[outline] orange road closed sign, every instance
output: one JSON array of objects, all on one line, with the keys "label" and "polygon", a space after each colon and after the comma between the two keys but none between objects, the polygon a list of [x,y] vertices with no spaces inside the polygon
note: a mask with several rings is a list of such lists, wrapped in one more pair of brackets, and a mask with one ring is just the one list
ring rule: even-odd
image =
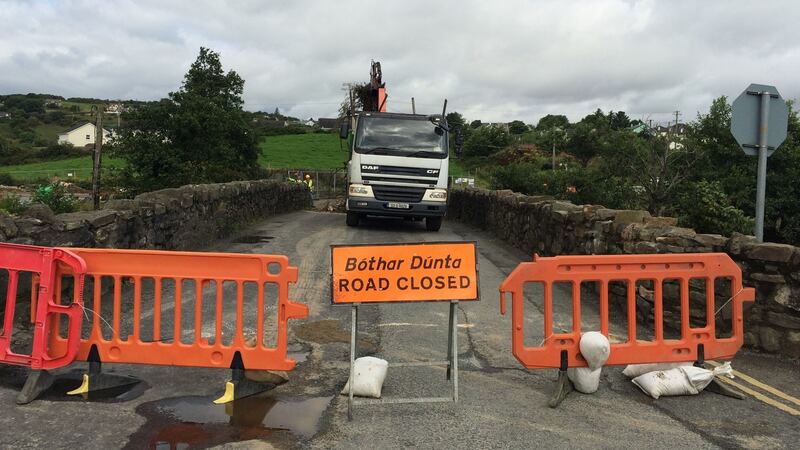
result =
[{"label": "orange road closed sign", "polygon": [[478,300],[479,296],[476,257],[476,247],[474,242],[450,242],[442,243],[387,244],[381,245],[332,245],[332,304],[363,303],[468,300]]}]

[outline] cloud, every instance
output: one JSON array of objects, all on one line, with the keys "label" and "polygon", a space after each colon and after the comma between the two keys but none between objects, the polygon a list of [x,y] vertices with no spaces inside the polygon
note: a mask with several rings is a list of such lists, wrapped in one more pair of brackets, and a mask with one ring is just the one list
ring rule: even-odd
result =
[{"label": "cloud", "polygon": [[277,106],[285,113],[302,117],[332,116],[342,98],[341,83],[367,80],[370,59],[381,61],[391,110],[408,112],[412,95],[421,111],[439,112],[443,98],[449,99],[449,108],[485,121],[536,120],[546,113],[566,113],[573,121],[597,109],[626,111],[631,117],[666,120],[674,109],[691,119],[719,95],[737,96],[750,81],[776,85],[787,99],[800,94],[800,81],[794,76],[800,68],[800,29],[793,24],[800,11],[797,2],[679,1],[488,2],[484,1],[396,2],[338,1],[235,1],[197,1],[177,3],[158,1],[89,2],[77,1],[6,1],[0,9],[0,93],[44,92],[83,97],[157,99],[178,88],[183,76],[202,45],[220,52],[225,67],[237,71],[246,81],[244,96],[248,110],[272,110]]}]

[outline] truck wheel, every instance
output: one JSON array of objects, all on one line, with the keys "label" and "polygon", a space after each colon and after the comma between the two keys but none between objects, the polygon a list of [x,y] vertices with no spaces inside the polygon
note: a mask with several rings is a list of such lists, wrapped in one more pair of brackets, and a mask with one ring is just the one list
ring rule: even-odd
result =
[{"label": "truck wheel", "polygon": [[346,224],[349,226],[354,227],[358,225],[359,224],[360,216],[358,213],[352,212],[347,212],[346,217]]},{"label": "truck wheel", "polygon": [[426,229],[429,231],[438,231],[441,227],[443,218],[441,217],[429,217],[425,218]]}]

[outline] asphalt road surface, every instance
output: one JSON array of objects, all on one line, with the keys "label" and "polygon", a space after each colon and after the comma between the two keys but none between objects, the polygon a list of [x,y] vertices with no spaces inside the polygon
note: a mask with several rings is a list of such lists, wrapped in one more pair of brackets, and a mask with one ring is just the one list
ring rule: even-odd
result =
[{"label": "asphalt road surface", "polygon": [[[427,232],[421,222],[371,219],[357,228],[346,228],[342,214],[303,211],[274,217],[238,233],[229,240],[208,247],[214,251],[287,255],[299,271],[299,281],[290,289],[290,298],[310,306],[309,319],[291,322],[290,353],[300,361],[289,382],[269,392],[226,406],[212,404],[231,374],[226,370],[105,364],[103,369],[145,380],[132,390],[108,393],[88,399],[63,394],[77,385],[79,364],[58,372],[63,378],[41,399],[23,407],[13,404],[26,371],[6,366],[0,367],[0,403],[6,406],[0,420],[0,446],[7,448],[255,448],[276,447],[391,448],[411,446],[429,448],[595,448],[604,447],[659,448],[695,447],[797,448],[800,437],[800,365],[795,361],[743,351],[732,362],[739,375],[734,381],[746,391],[745,401],[706,392],[693,396],[650,399],[621,374],[621,367],[605,367],[598,392],[591,395],[573,393],[556,409],[547,408],[547,399],[555,386],[556,370],[524,370],[512,355],[510,317],[498,314],[498,285],[518,263],[531,257],[468,226],[446,221],[440,233]],[[346,397],[338,395],[348,378],[350,307],[330,305],[329,266],[330,244],[378,243],[467,240],[478,242],[481,301],[458,304],[459,403],[357,406],[352,421],[347,420]],[[448,303],[365,306],[359,311],[360,355],[373,355],[394,362],[445,359]],[[383,396],[445,396],[450,392],[443,367],[390,367],[383,391]],[[528,345],[542,339],[540,302],[534,292],[527,297]],[[203,322],[203,335],[214,326]],[[624,324],[614,324],[611,330],[624,329]]]}]

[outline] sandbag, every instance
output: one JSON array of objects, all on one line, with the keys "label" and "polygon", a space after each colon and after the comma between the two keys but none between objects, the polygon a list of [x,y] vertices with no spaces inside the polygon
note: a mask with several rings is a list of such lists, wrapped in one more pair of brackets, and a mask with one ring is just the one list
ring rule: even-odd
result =
[{"label": "sandbag", "polygon": [[580,367],[578,368],[568,368],[567,373],[569,379],[573,384],[574,388],[578,391],[583,393],[590,394],[596,392],[599,386],[599,384],[602,368],[593,369],[586,367]]},{"label": "sandbag", "polygon": [[579,345],[581,355],[586,360],[589,367],[594,370],[602,367],[607,360],[610,354],[610,343],[607,337],[599,332],[593,331],[584,333],[581,337]]},{"label": "sandbag", "polygon": [[[373,357],[359,357],[354,362],[354,372],[353,376],[354,380],[353,390],[354,396],[380,398],[381,396],[382,385],[385,379],[388,368],[388,362],[382,359]],[[349,395],[349,380],[343,390],[341,395]]]},{"label": "sandbag", "polygon": [[642,364],[632,364],[627,366],[622,372],[624,375],[630,378],[634,378],[647,373],[657,371],[664,371],[675,368],[685,366],[691,366],[692,362],[680,362],[676,363],[664,363]]},{"label": "sandbag", "polygon": [[589,367],[567,368],[567,376],[577,391],[588,394],[596,392],[598,388],[603,364],[606,362],[610,354],[610,344],[608,338],[600,332],[586,332],[581,337],[579,345],[581,354],[586,361]]},{"label": "sandbag", "polygon": [[724,375],[733,378],[730,362],[726,363],[712,370],[691,366],[683,366],[671,369],[651,372],[638,376],[631,381],[641,389],[641,390],[655,399],[665,396],[686,395],[695,395],[704,389],[713,379],[717,375]]}]

